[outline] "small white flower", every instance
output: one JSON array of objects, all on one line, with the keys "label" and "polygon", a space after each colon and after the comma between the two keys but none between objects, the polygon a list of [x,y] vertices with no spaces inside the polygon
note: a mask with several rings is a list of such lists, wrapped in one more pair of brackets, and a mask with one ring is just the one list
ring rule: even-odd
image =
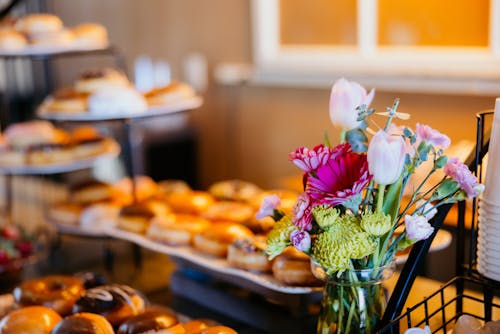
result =
[{"label": "small white flower", "polygon": [[405,219],[404,221],[406,230],[406,234],[408,238],[416,241],[425,240],[433,233],[434,229],[428,222],[427,218],[422,215],[405,215]]}]

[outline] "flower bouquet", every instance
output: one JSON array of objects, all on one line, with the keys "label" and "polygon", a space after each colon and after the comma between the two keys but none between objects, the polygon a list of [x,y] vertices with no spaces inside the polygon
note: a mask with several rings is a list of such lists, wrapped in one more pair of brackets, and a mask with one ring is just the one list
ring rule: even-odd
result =
[{"label": "flower bouquet", "polygon": [[[268,236],[266,251],[270,258],[277,257],[287,246],[293,246],[310,256],[314,273],[326,282],[318,324],[318,334],[340,333],[374,333],[385,309],[386,297],[380,283],[392,273],[395,253],[431,236],[435,231],[431,220],[439,206],[477,196],[483,189],[469,169],[456,158],[448,158],[443,152],[450,144],[449,138],[426,125],[417,124],[415,129],[397,126],[394,121],[398,119],[408,119],[410,115],[398,112],[399,99],[383,113],[377,113],[369,107],[374,95],[374,89],[369,93],[359,84],[341,78],[332,88],[330,103],[330,117],[333,124],[341,129],[341,144],[332,147],[326,136],[325,143],[310,149],[302,147],[289,154],[290,160],[303,171],[304,192],[299,196],[291,216],[278,210],[276,198],[272,197],[264,201],[260,215],[271,215],[277,221]],[[424,165],[431,165],[424,178],[412,186],[403,205],[402,198],[411,176]],[[385,123],[380,129],[372,119],[376,116],[385,119]],[[431,183],[432,175],[439,172],[443,175],[437,182]]]}]

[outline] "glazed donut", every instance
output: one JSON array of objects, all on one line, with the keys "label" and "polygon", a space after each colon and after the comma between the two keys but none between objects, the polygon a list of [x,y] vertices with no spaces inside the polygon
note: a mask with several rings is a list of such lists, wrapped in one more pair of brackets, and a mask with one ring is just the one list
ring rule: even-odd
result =
[{"label": "glazed donut", "polygon": [[145,97],[149,105],[166,105],[187,99],[188,98],[192,97],[196,94],[193,88],[187,84],[179,82],[173,82],[168,85],[162,87],[156,88],[144,93],[144,98]]},{"label": "glazed donut", "polygon": [[192,243],[193,236],[209,228],[210,224],[208,220],[197,216],[185,214],[179,214],[173,215],[174,214],[165,216],[153,218],[146,234],[150,239],[171,245],[188,245]]},{"label": "glazed donut", "polygon": [[45,13],[35,13],[31,14],[28,14],[20,18],[15,24],[15,29],[31,37],[35,35],[49,33],[59,31],[63,28],[63,23],[60,18],[54,15]]},{"label": "glazed donut", "polygon": [[72,276],[56,275],[53,275],[22,282],[20,286],[16,287],[13,292],[16,303],[20,306],[41,305],[51,308],[63,316],[71,313],[73,306],[78,298],[82,295],[84,288],[82,282],[77,278]]},{"label": "glazed donut", "polygon": [[264,253],[266,238],[261,236],[253,239],[243,239],[237,240],[229,246],[228,250],[227,259],[230,264],[238,268],[255,271],[263,271],[261,272],[271,271],[271,263],[268,259],[267,254]]},{"label": "glazed donut", "polygon": [[118,329],[117,334],[130,334],[153,333],[159,332],[164,333],[163,330],[170,329],[178,324],[178,319],[174,315],[156,310],[150,310],[135,316],[129,319],[120,325]]},{"label": "glazed donut", "polygon": [[214,183],[209,188],[208,192],[213,196],[218,199],[222,200],[243,201],[247,201],[254,197],[258,194],[262,192],[262,190],[254,184],[252,183],[240,180],[227,180]]},{"label": "glazed donut", "polygon": [[254,209],[250,206],[246,204],[242,203],[226,201],[220,201],[222,202],[217,202],[207,208],[202,214],[202,216],[208,219],[215,221],[228,221],[242,223],[252,218],[254,214]]},{"label": "glazed donut", "polygon": [[58,323],[62,320],[61,316],[53,310],[44,306],[29,306],[11,312],[0,321],[0,333],[5,334],[24,334],[28,333],[33,334],[49,334],[56,325]]},{"label": "glazed donut", "polygon": [[230,328],[225,326],[213,326],[215,327],[210,327],[202,331],[200,334],[238,334],[237,332]]},{"label": "glazed donut", "polygon": [[35,145],[54,143],[59,142],[58,133],[52,124],[46,121],[30,121],[28,122],[19,123],[8,126],[4,133],[5,138],[11,147],[21,149],[25,149],[30,146]]},{"label": "glazed donut", "polygon": [[74,34],[70,30],[66,29],[61,29],[61,30],[30,35],[30,42],[32,46],[47,47],[67,47],[71,45],[74,41]]},{"label": "glazed donut", "polygon": [[24,35],[14,30],[0,30],[0,49],[3,50],[14,51],[21,50],[26,47],[27,41]]},{"label": "glazed donut", "polygon": [[174,193],[184,193],[192,191],[190,187],[185,181],[181,180],[163,180],[158,183],[160,190],[164,195],[168,195]]},{"label": "glazed donut", "polygon": [[104,275],[92,272],[79,272],[74,274],[75,277],[81,280],[85,288],[85,289],[89,289],[107,284],[108,280]]},{"label": "glazed donut", "polygon": [[229,245],[239,239],[252,238],[254,235],[249,229],[242,225],[234,223],[222,222],[224,223],[214,223],[213,226],[198,234],[194,238],[194,247],[204,253],[220,257],[226,257]]},{"label": "glazed donut", "polygon": [[216,326],[219,324],[218,323],[212,320],[208,319],[196,319],[183,323],[182,326],[185,330],[185,334],[198,334],[202,332],[204,330],[212,326]]},{"label": "glazed donut", "polygon": [[147,111],[147,103],[143,96],[134,88],[130,87],[117,87],[107,88],[93,92],[88,101],[88,112],[103,115],[112,115],[117,113],[132,114],[141,113]]},{"label": "glazed donut", "polygon": [[[147,176],[143,175],[138,176],[134,177],[135,187],[135,196],[137,201],[143,201],[152,197],[157,194],[159,190],[158,186],[155,181],[151,178]],[[123,178],[114,185],[116,189],[120,192],[120,196],[122,197],[124,202],[129,203],[133,203],[132,189],[133,191],[132,183],[130,178]]]},{"label": "glazed donut", "polygon": [[75,90],[78,92],[88,93],[90,94],[94,93],[98,91],[116,88],[125,87],[130,87],[131,85],[128,79],[124,73],[118,70],[111,68],[99,68],[95,69],[91,69],[86,71],[81,74],[79,79],[75,82]]},{"label": "glazed donut", "polygon": [[103,25],[96,23],[85,23],[77,26],[72,29],[72,31],[75,37],[75,45],[83,47],[103,47],[108,45],[108,38],[107,29]]},{"label": "glazed donut", "polygon": [[170,205],[175,212],[191,214],[199,214],[203,212],[215,202],[212,196],[205,192],[199,191],[192,191],[188,192],[177,192],[169,194],[166,198],[167,203]]},{"label": "glazed donut", "polygon": [[48,219],[52,222],[62,225],[73,226],[78,226],[80,219],[80,215],[84,209],[82,205],[76,203],[68,202],[63,202],[61,203],[57,203],[49,207],[47,213]]},{"label": "glazed donut", "polygon": [[118,222],[117,226],[121,229],[131,232],[142,234],[146,232],[149,227],[151,221],[155,216],[155,212],[151,208],[146,205],[142,203],[138,203],[125,206],[120,211],[118,218]]},{"label": "glazed donut", "polygon": [[288,285],[310,285],[315,286],[321,284],[321,281],[316,278],[311,271],[310,260],[307,255],[290,246],[285,249],[285,251],[274,260],[272,267],[273,276],[279,281]]},{"label": "glazed donut", "polygon": [[117,326],[128,319],[145,311],[145,299],[136,290],[124,285],[113,284],[94,288],[85,291],[83,295],[77,300],[73,308],[73,313],[88,312],[103,315],[113,326]]},{"label": "glazed donut", "polygon": [[62,88],[53,93],[50,99],[47,100],[44,104],[44,106],[47,110],[55,112],[81,112],[87,110],[87,106],[88,94],[86,93],[77,92],[71,88]]},{"label": "glazed donut", "polygon": [[86,180],[88,181],[81,182],[70,187],[70,196],[72,202],[81,204],[85,205],[85,204],[105,201],[112,200],[117,194],[117,193],[113,186],[104,182],[97,180]]},{"label": "glazed donut", "polygon": [[91,313],[79,313],[66,317],[55,326],[50,334],[114,334],[114,331],[111,325],[106,318],[100,315]]}]

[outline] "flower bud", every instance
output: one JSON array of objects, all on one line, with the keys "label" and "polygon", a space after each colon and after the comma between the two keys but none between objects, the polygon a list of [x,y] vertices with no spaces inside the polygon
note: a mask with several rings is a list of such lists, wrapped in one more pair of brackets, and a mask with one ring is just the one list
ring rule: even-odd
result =
[{"label": "flower bud", "polygon": [[428,222],[427,217],[420,215],[405,215],[404,223],[405,223],[406,234],[408,238],[416,241],[425,240],[433,233],[434,229]]},{"label": "flower bud", "polygon": [[373,88],[367,95],[366,89],[356,82],[350,82],[343,78],[337,80],[331,90],[330,103],[330,118],[334,126],[341,128],[343,130],[350,130],[359,126],[360,122],[357,120],[358,116],[358,111],[355,109],[363,104],[368,106],[374,98],[374,92]]},{"label": "flower bud", "polygon": [[369,171],[373,176],[374,181],[379,184],[386,185],[394,183],[401,175],[404,165],[406,152],[404,139],[400,136],[392,136],[381,130],[375,134],[375,135],[370,142],[368,149],[367,156]]},{"label": "flower bud", "polygon": [[298,249],[300,251],[306,253],[308,253],[310,249],[311,245],[311,239],[309,234],[305,231],[304,231],[297,230],[292,232],[290,236],[290,240],[294,247]]}]

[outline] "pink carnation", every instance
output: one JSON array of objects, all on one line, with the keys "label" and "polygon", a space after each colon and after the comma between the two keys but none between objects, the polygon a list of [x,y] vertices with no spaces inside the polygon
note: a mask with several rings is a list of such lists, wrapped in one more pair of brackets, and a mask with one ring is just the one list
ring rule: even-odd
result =
[{"label": "pink carnation", "polygon": [[256,214],[255,217],[258,219],[262,219],[268,216],[273,216],[274,212],[274,210],[278,208],[281,204],[281,201],[278,195],[273,194],[268,196],[263,199],[261,206],[259,210]]},{"label": "pink carnation", "polygon": [[293,152],[289,153],[289,158],[295,165],[301,169],[306,172],[311,172],[316,170],[320,166],[325,164],[328,160],[330,156],[330,149],[323,145],[316,145],[313,149],[309,149],[304,147],[299,148]]},{"label": "pink carnation", "polygon": [[447,163],[444,167],[444,173],[448,176],[457,182],[462,190],[466,193],[468,198],[476,197],[482,190],[483,186],[478,183],[476,176],[474,176],[466,165],[461,162],[458,158],[450,158]]},{"label": "pink carnation", "polygon": [[451,144],[449,137],[432,128],[428,126],[417,123],[416,128],[417,138],[430,144],[434,146],[438,146],[444,149],[448,148]]},{"label": "pink carnation", "polygon": [[368,166],[366,154],[359,154],[352,151],[350,146],[348,143],[339,145],[332,150],[330,158],[326,164],[319,167],[316,172],[316,176],[311,176],[307,178],[306,192],[310,195],[311,198],[320,204],[341,205],[353,197],[361,193],[362,191],[370,181],[372,177],[368,171]]},{"label": "pink carnation", "polygon": [[290,236],[290,240],[295,248],[302,252],[309,252],[311,245],[311,238],[308,232],[302,231],[297,230],[292,232]]},{"label": "pink carnation", "polygon": [[304,192],[298,198],[293,209],[292,214],[293,214],[292,223],[296,226],[303,230],[307,230],[307,231],[311,230],[312,226],[312,211],[311,213],[312,206],[312,202],[308,194]]}]

